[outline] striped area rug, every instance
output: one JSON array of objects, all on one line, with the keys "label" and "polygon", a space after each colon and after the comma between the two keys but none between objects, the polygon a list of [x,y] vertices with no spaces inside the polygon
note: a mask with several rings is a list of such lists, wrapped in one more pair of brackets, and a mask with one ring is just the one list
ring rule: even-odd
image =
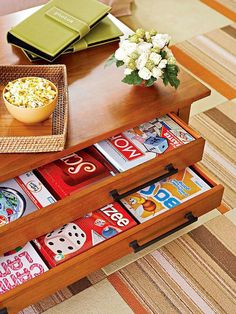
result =
[{"label": "striped area rug", "polygon": [[224,185],[225,188],[223,200],[228,207],[232,208],[236,208],[236,103],[229,101],[195,116],[190,121],[190,125],[198,131],[207,141],[205,148],[203,159],[201,163],[220,183]]},{"label": "striped area rug", "polygon": [[228,99],[232,99],[236,98],[236,24],[232,24],[219,29],[214,30],[205,34],[196,36],[194,38],[185,41],[176,45],[172,48],[179,62],[212,87]]},{"label": "striped area rug", "polygon": [[228,245],[230,237],[236,237],[236,227],[225,216],[219,216],[206,224],[183,236],[161,248],[129,265],[112,275],[108,278],[118,292],[130,307],[134,313],[203,313],[209,314],[218,313],[227,313],[231,314],[235,313],[236,305],[236,244]]},{"label": "striped area rug", "polygon": [[201,1],[213,9],[217,11],[223,15],[236,22],[236,1],[234,0],[201,0]]},{"label": "striped area rug", "polygon": [[75,295],[81,292],[95,284],[106,278],[106,277],[105,273],[101,270],[97,270],[99,271],[93,273],[88,276],[57,292],[51,296],[44,299],[37,303],[33,305],[28,307],[22,311],[19,312],[19,314],[40,314],[53,307],[60,303],[69,299]]}]

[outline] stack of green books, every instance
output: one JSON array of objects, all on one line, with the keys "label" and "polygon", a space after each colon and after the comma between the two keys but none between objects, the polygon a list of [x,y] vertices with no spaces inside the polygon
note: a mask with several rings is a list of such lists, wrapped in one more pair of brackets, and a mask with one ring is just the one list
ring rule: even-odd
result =
[{"label": "stack of green books", "polygon": [[42,59],[52,62],[62,54],[71,53],[110,42],[118,40],[123,34],[120,30],[110,19],[108,15],[111,8],[96,0],[52,0],[40,9],[23,21],[11,29],[7,34],[7,39],[9,43],[22,49],[28,58],[32,61],[36,61]]}]

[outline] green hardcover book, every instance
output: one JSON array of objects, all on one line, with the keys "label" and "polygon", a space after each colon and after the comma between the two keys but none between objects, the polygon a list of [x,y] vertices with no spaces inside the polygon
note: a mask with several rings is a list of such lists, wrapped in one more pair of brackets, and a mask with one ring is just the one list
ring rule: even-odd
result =
[{"label": "green hardcover book", "polygon": [[[123,35],[122,31],[110,20],[109,16],[107,16],[97,25],[82,39],[77,42],[64,51],[63,54],[70,53],[72,53],[89,48],[101,45],[107,43],[115,41],[118,41],[121,35],[122,36]],[[23,51],[29,59],[31,61],[37,61],[41,59],[36,55],[26,50],[22,49]]]},{"label": "green hardcover book", "polygon": [[29,17],[11,29],[7,34],[7,38],[8,42],[19,47],[27,50],[48,61],[52,62],[69,47],[82,38],[97,24],[107,15],[111,8],[95,0],[52,0]]}]

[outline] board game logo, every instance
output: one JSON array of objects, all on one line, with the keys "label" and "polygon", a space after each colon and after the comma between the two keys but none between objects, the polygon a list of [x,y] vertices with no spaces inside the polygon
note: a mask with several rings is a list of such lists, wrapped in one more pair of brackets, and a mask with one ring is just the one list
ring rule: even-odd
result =
[{"label": "board game logo", "polygon": [[117,210],[113,204],[110,204],[100,209],[103,213],[113,221],[115,221],[118,226],[120,227],[127,226],[130,222],[128,218],[124,216],[121,212]]},{"label": "board game logo", "polygon": [[141,157],[145,155],[127,138],[122,134],[120,134],[118,135],[113,137],[109,139],[110,143],[119,151],[126,160],[130,161]]},{"label": "board game logo", "polygon": [[42,190],[42,186],[41,182],[37,181],[37,182],[34,180],[32,180],[26,183],[26,185],[27,189],[31,192],[34,193],[38,193]]},{"label": "board game logo", "polygon": [[70,174],[76,174],[80,172],[82,168],[85,172],[93,172],[96,170],[96,166],[92,163],[84,160],[82,157],[77,154],[74,153],[61,159],[67,167],[66,166],[66,171]]},{"label": "board game logo", "polygon": [[65,183],[70,186],[74,186],[90,178],[92,178],[101,173],[105,168],[101,163],[91,156],[82,151],[78,154],[74,153],[56,161],[55,162],[56,165],[62,170],[63,174],[62,173],[62,178]]}]

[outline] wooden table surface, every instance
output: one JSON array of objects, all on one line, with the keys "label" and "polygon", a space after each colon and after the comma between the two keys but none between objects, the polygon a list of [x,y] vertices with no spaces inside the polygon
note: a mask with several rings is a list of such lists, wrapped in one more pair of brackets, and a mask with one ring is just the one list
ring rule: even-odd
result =
[{"label": "wooden table surface", "polygon": [[[166,88],[161,82],[150,88],[146,88],[130,86],[121,82],[123,75],[123,68],[117,69],[113,66],[104,69],[104,62],[117,47],[117,42],[86,50],[73,54],[62,56],[56,62],[67,65],[69,96],[69,122],[66,148],[63,152],[51,153],[29,154],[0,154],[0,182],[8,179],[65,155],[74,151],[79,150],[101,140],[156,117],[171,111],[178,113],[184,120],[188,120],[188,114],[191,103],[210,94],[210,90],[182,69],[180,75],[181,84],[177,91],[170,87]],[[0,18],[0,64],[31,64],[21,50],[6,43],[6,34],[8,30],[32,13],[36,9],[30,9],[1,17]],[[38,64],[45,64],[41,60]]]}]

